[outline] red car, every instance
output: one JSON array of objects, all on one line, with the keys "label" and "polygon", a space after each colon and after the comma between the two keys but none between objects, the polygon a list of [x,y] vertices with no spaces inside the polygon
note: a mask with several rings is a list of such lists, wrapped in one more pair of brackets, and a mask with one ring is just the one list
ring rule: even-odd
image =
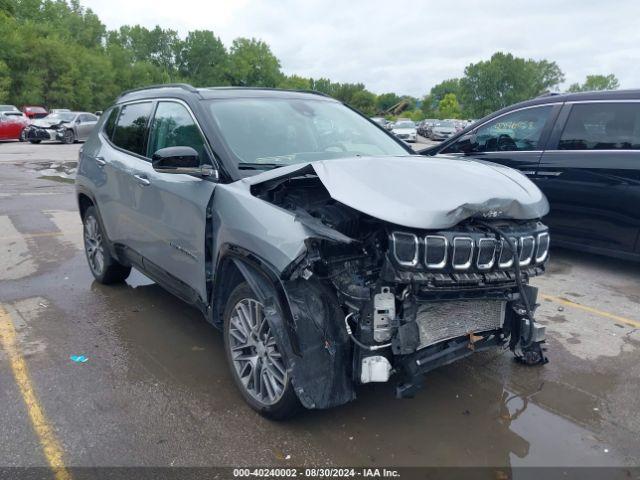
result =
[{"label": "red car", "polygon": [[23,106],[22,111],[31,120],[43,118],[48,115],[47,109],[41,106]]},{"label": "red car", "polygon": [[12,106],[0,105],[0,140],[13,140],[17,139],[23,141],[21,136],[24,129],[29,123],[29,119],[21,112],[16,108]]}]

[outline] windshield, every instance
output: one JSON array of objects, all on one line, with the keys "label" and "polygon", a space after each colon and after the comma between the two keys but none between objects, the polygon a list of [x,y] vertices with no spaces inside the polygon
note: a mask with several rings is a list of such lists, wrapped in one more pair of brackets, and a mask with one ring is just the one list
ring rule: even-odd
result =
[{"label": "windshield", "polygon": [[454,122],[446,121],[444,122],[440,122],[436,123],[437,128],[438,127],[451,128],[455,128],[455,126]]},{"label": "windshield", "polygon": [[337,102],[321,99],[283,98],[238,98],[210,101],[210,110],[222,134],[224,140],[237,158],[239,169],[266,168],[318,160],[359,156],[408,155],[407,151],[386,133],[373,125],[356,113]]},{"label": "windshield", "polygon": [[415,123],[410,121],[400,121],[402,122],[397,122],[394,126],[394,128],[398,129],[403,128],[415,128]]},{"label": "windshield", "polygon": [[56,122],[70,122],[74,120],[75,114],[71,113],[62,112],[58,113],[50,114],[49,115],[45,117],[47,121]]},{"label": "windshield", "polygon": [[11,105],[0,105],[0,111],[16,111],[18,110],[15,106]]}]

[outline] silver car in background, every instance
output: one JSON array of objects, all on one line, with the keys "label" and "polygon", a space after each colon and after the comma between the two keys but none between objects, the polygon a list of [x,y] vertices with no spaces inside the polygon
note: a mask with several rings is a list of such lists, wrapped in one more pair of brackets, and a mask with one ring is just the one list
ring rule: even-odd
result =
[{"label": "silver car in background", "polygon": [[417,137],[417,131],[415,123],[412,121],[407,120],[405,121],[399,121],[395,123],[391,131],[395,136],[404,141],[409,142],[415,142]]},{"label": "silver car in background", "polygon": [[31,125],[25,128],[25,139],[33,143],[39,143],[44,140],[59,141],[66,144],[71,144],[77,141],[85,141],[92,132],[98,121],[99,117],[89,112],[58,112],[50,114],[43,118],[33,121]]},{"label": "silver car in background", "polygon": [[430,138],[433,140],[444,140],[455,134],[457,130],[455,122],[451,121],[442,121],[435,124],[431,129],[430,134]]}]

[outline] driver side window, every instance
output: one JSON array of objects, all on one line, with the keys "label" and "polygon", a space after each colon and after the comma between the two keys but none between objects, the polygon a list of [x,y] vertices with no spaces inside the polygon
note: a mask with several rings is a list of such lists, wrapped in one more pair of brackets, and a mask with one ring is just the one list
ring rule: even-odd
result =
[{"label": "driver side window", "polygon": [[492,120],[478,128],[475,132],[475,136],[477,145],[474,152],[516,151],[532,151],[541,149],[539,143],[544,127],[550,116],[553,106],[547,105],[542,107],[529,108],[513,112]]},{"label": "driver side window", "polygon": [[201,159],[205,158],[205,154],[204,141],[197,126],[189,112],[183,105],[175,102],[159,102],[152,122],[148,152],[150,158],[157,150],[168,147],[179,146],[186,146],[191,147],[196,150]]}]

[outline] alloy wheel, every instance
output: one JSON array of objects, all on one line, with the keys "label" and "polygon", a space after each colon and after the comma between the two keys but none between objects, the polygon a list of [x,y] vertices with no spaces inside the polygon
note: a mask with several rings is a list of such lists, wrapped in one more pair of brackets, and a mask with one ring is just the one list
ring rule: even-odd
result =
[{"label": "alloy wheel", "polygon": [[103,243],[99,225],[96,218],[92,215],[88,215],[85,221],[84,236],[84,241],[87,258],[91,268],[97,275],[101,275],[104,270],[105,260]]},{"label": "alloy wheel", "polygon": [[263,405],[273,405],[281,399],[287,387],[287,374],[285,364],[264,314],[263,305],[255,299],[247,298],[241,300],[234,306],[231,316],[227,334],[234,368],[246,392],[254,399]]}]

